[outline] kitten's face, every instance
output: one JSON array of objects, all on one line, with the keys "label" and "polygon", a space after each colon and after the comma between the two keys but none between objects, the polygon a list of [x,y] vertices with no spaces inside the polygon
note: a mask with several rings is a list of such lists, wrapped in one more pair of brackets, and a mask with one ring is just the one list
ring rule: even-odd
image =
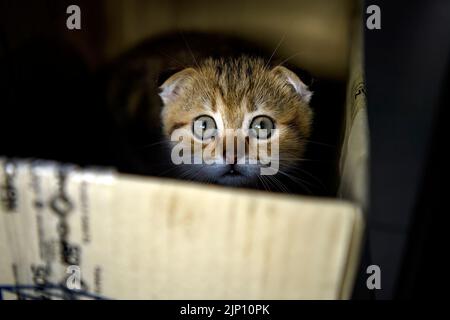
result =
[{"label": "kitten's face", "polygon": [[260,175],[281,174],[296,164],[303,155],[307,138],[310,133],[312,113],[308,105],[311,93],[295,74],[283,67],[267,68],[263,60],[244,57],[234,60],[207,60],[196,68],[188,68],[172,76],[161,86],[161,96],[165,105],[161,113],[164,133],[173,146],[172,157],[180,155],[189,160],[177,165],[184,170],[184,178],[227,185],[246,186],[254,185],[260,180],[265,178]]}]

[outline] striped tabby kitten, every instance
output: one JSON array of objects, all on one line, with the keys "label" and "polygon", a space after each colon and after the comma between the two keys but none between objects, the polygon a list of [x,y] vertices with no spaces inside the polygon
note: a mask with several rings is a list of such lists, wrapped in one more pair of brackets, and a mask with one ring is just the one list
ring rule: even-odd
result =
[{"label": "striped tabby kitten", "polygon": [[[197,66],[185,69],[171,76],[161,87],[160,95],[164,104],[161,114],[163,132],[169,142],[175,129],[184,133],[185,152],[191,152],[193,157],[187,157],[188,162],[179,164],[187,176],[200,181],[237,186],[253,186],[260,182],[269,185],[271,181],[279,182],[277,175],[289,174],[289,168],[297,165],[304,153],[306,141],[310,135],[312,119],[312,112],[308,105],[312,94],[298,76],[283,66],[268,67],[267,62],[260,58],[241,56],[236,58],[222,59],[207,59],[201,62]],[[262,167],[275,169],[264,174]],[[242,142],[243,148],[238,152],[238,139]],[[202,157],[197,165],[192,159]],[[265,148],[267,152],[257,152]],[[276,146],[277,155],[273,153]],[[232,139],[236,140],[227,144]]]},{"label": "striped tabby kitten", "polygon": [[[299,183],[294,169],[300,167],[311,132],[313,113],[309,105],[312,93],[299,76],[288,68],[278,63],[270,55],[247,42],[224,36],[195,34],[164,36],[146,43],[122,56],[112,69],[113,73],[107,74],[107,103],[112,120],[116,127],[111,130],[111,148],[115,153],[114,164],[122,171],[133,173],[169,177],[224,185],[239,186],[285,191],[290,181],[298,189]],[[177,133],[182,133],[183,139],[174,139]],[[180,161],[173,156],[184,158],[192,161]],[[263,169],[275,169],[268,174]]]}]

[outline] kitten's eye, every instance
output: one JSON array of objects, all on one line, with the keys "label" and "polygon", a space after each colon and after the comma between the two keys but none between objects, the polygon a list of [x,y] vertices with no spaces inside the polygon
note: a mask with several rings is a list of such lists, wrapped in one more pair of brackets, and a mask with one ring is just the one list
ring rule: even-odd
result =
[{"label": "kitten's eye", "polygon": [[259,139],[268,139],[271,135],[271,130],[275,128],[275,127],[274,123],[272,119],[266,116],[256,116],[252,121],[250,127],[250,132]]},{"label": "kitten's eye", "polygon": [[200,116],[194,120],[193,125],[193,132],[196,137],[201,140],[207,140],[214,136],[216,132],[217,127],[215,122],[213,118],[209,116],[203,115],[204,116]]}]

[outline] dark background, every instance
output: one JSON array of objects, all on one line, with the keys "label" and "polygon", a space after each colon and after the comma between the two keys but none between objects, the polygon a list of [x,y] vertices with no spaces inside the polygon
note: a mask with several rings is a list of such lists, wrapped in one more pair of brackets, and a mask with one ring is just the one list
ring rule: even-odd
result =
[{"label": "dark background", "polygon": [[[381,8],[382,30],[365,30],[365,63],[369,121],[371,137],[370,205],[367,234],[366,260],[361,271],[362,275],[368,263],[380,265],[382,274],[382,290],[375,292],[375,297],[383,299],[398,298],[439,298],[438,290],[445,288],[445,224],[444,220],[448,211],[444,194],[444,176],[448,174],[447,154],[450,56],[450,1],[365,1],[365,5],[376,4]],[[366,292],[357,290],[356,294],[363,296]],[[357,285],[363,286],[364,277]]]}]

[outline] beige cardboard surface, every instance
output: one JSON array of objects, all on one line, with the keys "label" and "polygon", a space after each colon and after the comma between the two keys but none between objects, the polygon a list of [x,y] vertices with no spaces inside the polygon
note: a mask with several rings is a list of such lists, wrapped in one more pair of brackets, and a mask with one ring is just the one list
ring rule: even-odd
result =
[{"label": "beige cardboard surface", "polygon": [[[66,215],[68,228],[66,242],[73,248],[71,258],[79,268],[85,291],[109,298],[158,299],[332,299],[349,297],[344,289],[345,281],[353,282],[347,273],[354,245],[361,235],[361,214],[358,208],[350,203],[336,200],[323,200],[213,187],[188,185],[171,181],[93,173],[76,170],[69,172],[64,189],[74,208]],[[17,187],[18,206],[15,212],[3,209],[0,218],[1,235],[8,245],[2,244],[2,257],[11,256],[0,263],[0,284],[12,284],[11,271],[15,265],[17,283],[23,285],[36,285],[44,280],[36,280],[35,269],[47,270],[45,284],[67,284],[71,264],[64,261],[63,242],[58,230],[61,219],[51,207],[52,199],[59,194],[57,167],[47,165],[33,167],[22,161],[11,184]],[[41,202],[40,206],[35,205],[36,200]]]},{"label": "beige cardboard surface", "polygon": [[368,188],[369,184],[368,177],[369,155],[369,135],[366,100],[366,91],[364,82],[363,55],[363,27],[360,21],[360,17],[356,16],[354,19],[352,50],[350,58],[351,64],[349,81],[347,87],[347,99],[345,125],[344,139],[341,152],[340,166],[341,178],[341,182],[339,190],[339,196],[359,204],[366,209],[368,205]]}]

